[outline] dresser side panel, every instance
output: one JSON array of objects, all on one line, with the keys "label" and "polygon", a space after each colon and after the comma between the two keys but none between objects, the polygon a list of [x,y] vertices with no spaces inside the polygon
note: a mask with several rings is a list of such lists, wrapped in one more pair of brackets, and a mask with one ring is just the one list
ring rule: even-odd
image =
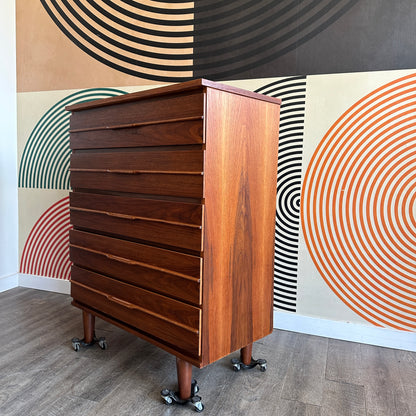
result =
[{"label": "dresser side panel", "polygon": [[268,335],[272,330],[273,263],[274,253],[274,230],[276,199],[277,155],[280,105],[207,88],[205,128],[206,144],[204,179],[205,213],[204,224],[203,328],[202,353],[203,366]]}]

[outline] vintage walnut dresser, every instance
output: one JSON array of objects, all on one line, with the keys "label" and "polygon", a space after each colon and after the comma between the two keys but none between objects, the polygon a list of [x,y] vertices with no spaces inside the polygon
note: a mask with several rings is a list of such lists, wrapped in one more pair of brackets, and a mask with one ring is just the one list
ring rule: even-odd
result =
[{"label": "vintage walnut dresser", "polygon": [[[272,332],[272,312],[274,233],[278,135],[280,100],[201,79],[169,86],[70,106],[71,185],[70,206],[72,229],[70,233],[70,254],[72,262],[71,289],[73,304],[83,310],[84,340],[75,343],[75,348],[95,341],[94,320],[97,316],[134,334],[177,356],[179,392],[176,397],[165,395],[166,402],[193,399],[197,387],[191,383],[193,366],[203,367],[239,349],[243,366],[250,364],[252,343]],[[203,410],[198,402],[195,410]]]}]

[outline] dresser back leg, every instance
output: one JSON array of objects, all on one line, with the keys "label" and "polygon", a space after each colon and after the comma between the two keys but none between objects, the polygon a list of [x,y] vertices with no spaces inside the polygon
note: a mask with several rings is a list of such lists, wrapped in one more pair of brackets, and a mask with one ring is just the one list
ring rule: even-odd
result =
[{"label": "dresser back leg", "polygon": [[95,316],[90,313],[83,310],[83,317],[84,337],[84,341],[86,344],[90,344],[94,341],[95,331]]}]

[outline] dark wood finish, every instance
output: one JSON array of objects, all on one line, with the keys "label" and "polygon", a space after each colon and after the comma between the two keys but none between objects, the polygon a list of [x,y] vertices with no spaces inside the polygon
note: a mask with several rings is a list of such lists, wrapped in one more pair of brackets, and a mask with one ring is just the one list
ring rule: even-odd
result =
[{"label": "dark wood finish", "polygon": [[74,190],[83,189],[89,189],[99,191],[106,191],[147,194],[196,198],[201,198],[203,193],[203,179],[201,174],[192,174],[145,173],[127,169],[117,171],[103,172],[87,171],[89,170],[71,172],[71,186]]},{"label": "dark wood finish", "polygon": [[250,364],[253,342],[272,332],[272,311],[275,203],[277,175],[277,146],[280,100],[205,80],[196,80],[181,84],[70,106],[71,116],[71,221],[74,227],[70,234],[70,255],[73,262],[71,291],[73,304],[89,314],[98,316],[176,355],[180,397],[190,397],[192,365],[203,367],[234,351],[241,350],[242,362]]},{"label": "dark wood finish", "polygon": [[77,300],[78,304],[87,306],[94,310],[100,311],[105,315],[113,317],[115,321],[124,322],[133,327],[137,327],[142,331],[147,334],[176,347],[194,357],[198,357],[200,353],[200,334],[198,329],[180,323],[153,312],[104,292],[94,289],[76,282],[72,282],[71,287],[71,296]]},{"label": "dark wood finish", "polygon": [[119,148],[175,145],[198,144],[203,143],[203,126],[202,117],[196,117],[196,120],[192,119],[186,120],[162,120],[159,122],[133,124],[127,125],[109,126],[105,128],[93,129],[82,129],[71,131],[71,149]]},{"label": "dark wood finish", "polygon": [[79,273],[73,273],[72,280],[73,283],[78,283],[95,291],[107,293],[112,299],[118,300],[122,304],[133,304],[142,310],[146,310],[150,314],[161,315],[167,320],[192,329],[199,330],[200,316],[200,309],[183,302],[178,301],[166,296],[160,295],[154,292],[122,282],[116,280],[87,270],[77,269]]},{"label": "dark wood finish", "polygon": [[248,344],[248,345],[240,349],[240,360],[243,364],[248,365],[251,363],[252,355],[252,350],[253,344]]},{"label": "dark wood finish", "polygon": [[203,114],[203,102],[202,91],[195,91],[188,94],[174,94],[166,96],[162,100],[157,96],[140,101],[140,111],[138,111],[137,103],[134,101],[117,100],[112,106],[100,106],[94,105],[90,106],[83,111],[72,111],[70,124],[71,130],[103,127],[135,123],[153,122],[160,120],[176,119],[180,118],[202,116]]},{"label": "dark wood finish", "polygon": [[[241,96],[210,88],[207,92],[206,147],[204,175],[205,217],[204,239],[203,322],[203,364],[208,364],[269,334],[272,329],[272,309],[275,206],[277,173],[277,145],[279,106],[259,100],[248,100]],[[215,298],[209,294],[215,292]]]},{"label": "dark wood finish", "polygon": [[96,234],[75,230],[70,230],[70,242],[71,246],[85,249],[97,253],[109,254],[108,258],[122,258],[131,260],[156,270],[170,272],[174,275],[200,279],[202,270],[201,264],[202,260],[200,257],[174,251],[159,248],[147,245]]},{"label": "dark wood finish", "polygon": [[88,344],[93,342],[95,330],[95,316],[87,311],[83,310],[83,318],[84,338],[84,342]]},{"label": "dark wood finish", "polygon": [[71,210],[70,217],[74,227],[86,230],[102,232],[102,233],[128,237],[161,244],[197,251],[201,251],[201,227],[178,225],[169,223],[138,218],[134,219],[121,217],[101,212],[84,211],[78,210]]},{"label": "dark wood finish", "polygon": [[71,208],[78,208],[86,210],[106,212],[120,215],[130,219],[139,218],[156,219],[162,221],[187,225],[193,225],[202,226],[202,218],[203,204],[197,204],[171,201],[144,199],[146,198],[137,198],[76,192],[71,192],[70,197],[70,202]]},{"label": "dark wood finish", "polygon": [[185,173],[197,173],[201,174],[203,171],[203,154],[202,150],[172,151],[120,152],[115,153],[110,151],[98,150],[94,152],[77,152],[72,155],[70,167],[71,171],[110,172],[119,172],[130,171],[140,173],[152,172]]},{"label": "dark wood finish", "polygon": [[188,399],[191,395],[192,371],[192,365],[187,361],[183,360],[179,358],[176,358],[177,376],[178,380],[178,384],[179,390],[178,389],[179,398],[184,400]]}]

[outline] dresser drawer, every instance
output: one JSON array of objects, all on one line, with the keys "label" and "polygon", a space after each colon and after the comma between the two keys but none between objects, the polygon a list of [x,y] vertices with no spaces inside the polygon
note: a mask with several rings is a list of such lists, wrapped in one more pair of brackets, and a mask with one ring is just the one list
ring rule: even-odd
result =
[{"label": "dresser drawer", "polygon": [[109,235],[120,236],[148,242],[157,243],[166,246],[174,247],[178,249],[187,249],[199,252],[202,250],[202,229],[198,226],[191,226],[179,225],[153,220],[138,218],[134,219],[122,217],[116,214],[103,212],[95,212],[70,209],[70,220],[74,228],[100,232]]},{"label": "dresser drawer", "polygon": [[[181,119],[189,117],[203,116],[204,102],[204,95],[201,90],[182,94],[173,94],[165,96],[146,98],[138,100],[126,101],[122,98],[117,104],[101,106],[80,111],[73,111],[71,115],[70,124],[70,129],[72,130],[122,125],[136,123],[152,122],[164,120],[168,120]],[[110,99],[107,103],[111,103]]]},{"label": "dresser drawer", "polygon": [[71,186],[73,190],[79,190],[88,189],[100,191],[126,192],[130,193],[149,194],[164,196],[172,196],[196,198],[202,198],[203,192],[203,176],[200,174],[174,174],[152,173],[137,173],[128,171],[116,173],[84,172],[75,171],[71,173]]},{"label": "dresser drawer", "polygon": [[149,335],[189,352],[196,356],[200,355],[200,321],[201,313],[200,309],[149,291],[132,286],[74,266],[72,271],[71,286],[71,295],[75,301],[88,306],[110,316],[115,319],[128,324],[144,332]]},{"label": "dresser drawer", "polygon": [[121,148],[153,146],[178,145],[203,144],[203,124],[202,117],[199,117],[195,120],[182,120],[178,121],[166,120],[160,120],[159,122],[141,123],[136,123],[128,125],[110,126],[103,128],[70,131],[70,149]]},{"label": "dresser drawer", "polygon": [[77,171],[86,172],[98,172],[127,174],[156,172],[157,173],[197,173],[201,174],[203,171],[203,150],[190,150],[182,151],[178,150],[164,151],[146,151],[120,152],[99,150],[92,152],[83,152],[77,151],[72,154],[71,159],[70,168],[71,172]]},{"label": "dresser drawer", "polygon": [[70,253],[71,261],[76,265],[93,270],[100,273],[134,285],[154,291],[197,305],[201,305],[201,267],[202,259],[199,257],[135,243],[105,236],[74,230],[70,230]]},{"label": "dresser drawer", "polygon": [[199,204],[191,203],[149,199],[143,198],[96,194],[92,193],[70,192],[70,208],[111,213],[116,216],[133,219],[145,218],[152,219],[175,224],[193,225],[202,226],[203,205]]}]

